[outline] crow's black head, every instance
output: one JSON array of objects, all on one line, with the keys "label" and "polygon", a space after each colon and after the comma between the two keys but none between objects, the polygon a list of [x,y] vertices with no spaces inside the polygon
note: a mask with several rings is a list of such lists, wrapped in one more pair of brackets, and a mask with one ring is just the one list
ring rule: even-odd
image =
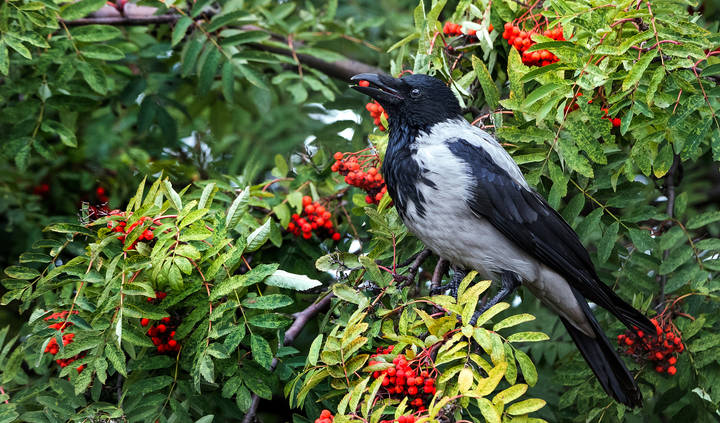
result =
[{"label": "crow's black head", "polygon": [[396,122],[419,129],[428,128],[434,124],[450,119],[461,117],[461,109],[457,100],[452,92],[443,81],[424,74],[416,74],[405,76],[401,78],[394,78],[380,74],[360,74],[353,77],[352,81],[368,81],[368,86],[355,85],[353,88],[371,97],[380,103],[388,114],[392,126]]}]

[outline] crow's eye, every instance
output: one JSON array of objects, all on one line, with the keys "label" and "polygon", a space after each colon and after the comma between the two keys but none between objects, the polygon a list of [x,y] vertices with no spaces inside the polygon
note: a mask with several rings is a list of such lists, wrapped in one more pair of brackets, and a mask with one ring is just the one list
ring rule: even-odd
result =
[{"label": "crow's eye", "polygon": [[420,97],[421,93],[419,89],[417,88],[413,89],[412,90],[410,93],[410,95],[412,98],[416,98]]}]

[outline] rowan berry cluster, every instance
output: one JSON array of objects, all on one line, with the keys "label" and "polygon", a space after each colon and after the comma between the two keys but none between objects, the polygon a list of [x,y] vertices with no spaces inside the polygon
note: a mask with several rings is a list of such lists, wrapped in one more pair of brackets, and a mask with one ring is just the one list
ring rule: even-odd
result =
[{"label": "rowan berry cluster", "polygon": [[[147,333],[159,353],[170,353],[180,351],[180,344],[174,339],[179,322],[169,317],[165,317],[160,320],[160,322],[153,325],[148,329]],[[141,324],[144,328],[150,323],[149,319],[143,318],[141,320]]]},{"label": "rowan berry cluster", "polygon": [[378,423],[395,423],[393,422],[402,423],[414,423],[416,419],[413,415],[402,415],[404,416],[400,416],[395,420],[380,420],[380,422]]},{"label": "rowan berry cluster", "polygon": [[521,54],[523,63],[528,66],[545,66],[560,61],[555,55],[547,50],[542,50],[530,52],[528,50],[532,45],[536,44],[530,37],[535,34],[541,34],[549,38],[560,41],[565,41],[562,28],[558,26],[552,29],[548,29],[543,32],[536,31],[535,29],[528,31],[521,30],[518,26],[514,26],[511,22],[506,22],[504,29],[503,38],[507,40],[510,46],[514,46]]},{"label": "rowan berry cluster", "polygon": [[33,188],[33,194],[43,197],[49,194],[50,188],[49,184],[45,183],[41,183]]},{"label": "rowan berry cluster", "polygon": [[[477,31],[473,29],[468,29],[463,33],[463,27],[460,25],[449,21],[444,24],[443,29],[443,34],[450,36],[458,36],[465,35],[469,37],[476,37]],[[492,24],[488,24],[488,32],[490,32],[494,29]]]},{"label": "rowan berry cluster", "polygon": [[147,301],[153,303],[161,301],[167,296],[167,293],[160,291],[155,291],[155,298],[151,297],[147,297]]},{"label": "rowan berry cluster", "polygon": [[[72,313],[66,310],[60,312],[54,313],[44,318],[45,321],[56,320],[59,321],[48,326],[62,333],[67,328],[73,325],[73,323],[65,321],[69,313],[70,314],[79,314],[75,309]],[[63,368],[69,365],[75,361],[84,357],[86,352],[83,352],[72,357],[64,359],[56,359],[55,361]],[[46,346],[44,352],[56,355],[59,351],[59,346],[55,337],[52,337]],[[63,347],[73,342],[75,334],[73,333],[64,333],[62,337]],[[78,373],[84,369],[85,365],[79,365],[76,369]]]},{"label": "rowan berry cluster", "polygon": [[[384,375],[386,376],[381,383],[385,393],[392,398],[400,399],[407,397],[411,406],[420,411],[426,410],[425,406],[436,392],[435,382],[435,378],[432,378],[427,370],[423,370],[418,363],[414,364],[408,361],[404,355],[400,354],[392,360],[393,366],[381,371],[376,371],[371,375],[376,379]],[[374,359],[382,355],[392,354],[393,346],[385,348],[378,348],[375,354],[371,355],[368,365],[373,365],[385,362]]]},{"label": "rowan berry cluster", "polygon": [[[566,115],[567,114],[576,110],[579,109],[579,105],[577,103],[577,99],[582,96],[583,96],[583,92],[578,92],[574,97],[571,103],[563,108]],[[606,119],[610,121],[614,127],[619,127],[622,123],[621,119],[617,117],[613,118],[609,117],[608,114],[609,108],[601,108],[604,114],[600,119]],[[592,104],[593,100],[592,99],[588,101],[588,104]]]},{"label": "rowan berry cluster", "polygon": [[[145,216],[140,219],[129,226],[127,226],[127,221],[123,220],[117,221],[112,221],[107,223],[107,227],[114,232],[122,233],[117,237],[117,239],[124,243],[128,234],[132,232],[133,229],[145,222],[153,222],[152,218]],[[128,249],[130,250],[134,249],[138,241],[151,241],[154,237],[153,228],[149,227],[148,226],[132,244]],[[125,213],[119,210],[111,210],[108,215],[116,215],[125,216]]]},{"label": "rowan berry cluster", "polygon": [[617,117],[613,118],[611,118],[608,114],[608,108],[602,108],[601,111],[604,111],[604,116],[600,118],[602,119],[606,119],[610,121],[612,123],[613,127],[620,127],[622,123],[621,119]]},{"label": "rowan berry cluster", "polygon": [[352,186],[365,190],[367,194],[365,200],[369,204],[378,204],[387,191],[385,182],[378,168],[379,160],[377,154],[359,154],[368,150],[362,150],[355,153],[348,153],[336,152],[334,155],[335,162],[330,169],[334,172],[337,172],[345,177],[345,182]]},{"label": "rowan berry cluster", "polygon": [[667,372],[670,375],[675,375],[677,371],[675,365],[677,362],[677,355],[684,351],[681,334],[670,320],[659,320],[654,318],[650,320],[655,326],[656,330],[656,334],[647,334],[635,327],[633,331],[628,330],[623,334],[618,335],[617,340],[620,347],[626,354],[632,356],[637,360],[645,360],[654,363],[656,372],[661,373]]},{"label": "rowan berry cluster", "polygon": [[301,215],[296,213],[291,216],[292,221],[288,225],[288,231],[297,236],[301,236],[305,239],[311,239],[314,230],[319,239],[330,238],[334,241],[339,241],[341,238],[341,234],[335,231],[331,218],[332,216],[331,212],[327,211],[325,207],[316,201],[314,203],[310,196],[304,196],[302,199],[303,210]]},{"label": "rowan berry cluster", "polygon": [[[366,110],[369,111],[374,123],[380,131],[385,131],[386,129],[381,120],[381,115],[387,122],[388,116],[383,107],[376,101],[373,101],[366,104]],[[360,86],[364,82],[369,85],[368,81],[360,81]]]},{"label": "rowan berry cluster", "polygon": [[323,409],[319,417],[315,420],[315,423],[331,423],[334,421],[334,417],[330,411],[326,409]]}]

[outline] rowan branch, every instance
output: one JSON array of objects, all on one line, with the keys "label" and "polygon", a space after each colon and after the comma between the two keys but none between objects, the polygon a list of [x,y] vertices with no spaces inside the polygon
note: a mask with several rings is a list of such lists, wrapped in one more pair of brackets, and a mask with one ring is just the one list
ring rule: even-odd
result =
[{"label": "rowan branch", "polygon": [[60,20],[60,22],[69,27],[92,25],[98,24],[120,26],[141,26],[155,24],[162,24],[173,23],[180,19],[182,16],[178,14],[164,14],[162,15],[158,15],[135,17],[128,17],[124,16],[116,17],[91,17],[72,20]]},{"label": "rowan branch", "polygon": [[[334,295],[330,293],[319,301],[312,304],[302,311],[294,314],[295,319],[293,323],[285,333],[283,344],[285,346],[292,344],[307,323],[311,319],[319,312],[328,306]],[[252,394],[251,406],[243,418],[242,423],[251,423],[254,419],[260,402],[260,398],[256,394]],[[270,365],[270,372],[274,371],[278,364],[278,358],[274,357]]]},{"label": "rowan branch", "polygon": [[[298,42],[292,42],[293,48],[284,48],[256,43],[247,43],[247,47],[257,50],[269,52],[293,58],[301,65],[313,68],[331,77],[348,83],[351,77],[359,73],[384,73],[383,71],[369,64],[351,59],[347,59],[329,62],[308,54],[293,51],[303,45]],[[90,17],[73,20],[59,20],[62,24],[69,27],[74,26],[81,26],[98,24],[120,26],[139,26],[155,24],[173,24],[183,16],[179,14],[170,14],[127,17],[128,16],[112,17]],[[270,33],[272,39],[286,43],[288,39],[278,34]],[[246,25],[239,28],[245,30],[265,30],[256,26]],[[198,16],[195,20],[206,20],[210,15],[206,13]]]}]

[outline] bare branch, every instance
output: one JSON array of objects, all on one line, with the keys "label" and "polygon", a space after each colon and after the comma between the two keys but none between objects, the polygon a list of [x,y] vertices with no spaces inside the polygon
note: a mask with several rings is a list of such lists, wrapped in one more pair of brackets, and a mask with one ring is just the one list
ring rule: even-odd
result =
[{"label": "bare branch", "polygon": [[434,270],[431,282],[430,292],[439,288],[442,278],[448,268],[449,264],[447,260],[440,258],[438,261],[436,266]]},{"label": "bare branch", "polygon": [[98,24],[121,26],[141,26],[155,24],[162,24],[173,23],[180,19],[182,15],[176,14],[165,14],[161,15],[136,17],[128,17],[124,16],[116,17],[92,17],[73,20],[61,20],[67,27],[82,26]]},{"label": "bare branch", "polygon": [[[302,311],[294,314],[295,319],[293,323],[285,333],[283,344],[286,346],[292,344],[309,320],[315,316],[319,312],[328,306],[334,295],[330,293],[314,304],[312,304]],[[250,408],[243,418],[242,423],[251,423],[254,419],[261,399],[255,394],[253,394]],[[270,372],[274,371],[278,364],[278,358],[273,358],[270,367]]]}]

